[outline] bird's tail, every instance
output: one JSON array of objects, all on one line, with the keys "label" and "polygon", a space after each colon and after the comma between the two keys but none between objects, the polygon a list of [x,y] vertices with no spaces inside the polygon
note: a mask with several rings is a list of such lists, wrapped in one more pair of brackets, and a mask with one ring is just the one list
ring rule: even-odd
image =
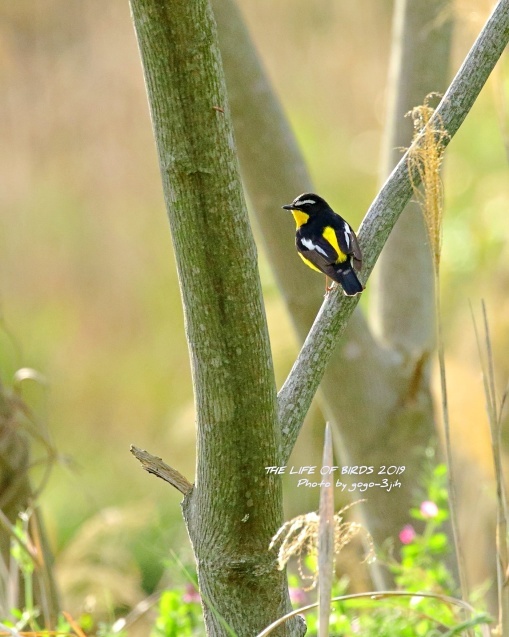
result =
[{"label": "bird's tail", "polygon": [[337,276],[338,280],[341,285],[346,296],[354,296],[361,293],[364,289],[364,287],[357,277],[356,273],[350,264],[345,264],[342,268],[337,270]]}]

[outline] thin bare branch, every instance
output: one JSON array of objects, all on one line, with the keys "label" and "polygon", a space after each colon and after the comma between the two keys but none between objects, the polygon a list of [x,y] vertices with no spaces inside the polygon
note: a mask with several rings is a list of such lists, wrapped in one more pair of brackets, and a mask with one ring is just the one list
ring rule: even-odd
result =
[{"label": "thin bare branch", "polygon": [[456,482],[454,470],[453,453],[449,413],[446,370],[443,333],[442,329],[440,297],[439,273],[437,268],[435,274],[437,340],[441,390],[442,415],[444,426],[446,455],[448,472],[447,476],[451,525],[453,534],[461,592],[464,599],[469,599],[469,587],[467,578],[463,548],[460,531],[458,499],[456,492]]},{"label": "thin bare branch", "polygon": [[497,503],[497,527],[496,531],[497,569],[497,582],[499,633],[505,637],[509,632],[509,591],[507,577],[507,571],[509,563],[509,548],[507,540],[508,517],[507,512],[507,500],[501,455],[501,419],[506,393],[502,398],[498,408],[495,390],[495,383],[494,364],[488,319],[484,300],[481,301],[485,351],[483,356],[483,347],[472,306],[471,311],[482,373],[487,412],[490,428],[492,452],[496,485]]},{"label": "thin bare branch", "polygon": [[192,490],[193,486],[183,475],[162,461],[162,459],[151,454],[131,444],[130,451],[146,471],[162,479],[170,484],[185,496]]},{"label": "thin bare branch", "polygon": [[[439,594],[422,592],[392,591],[388,591],[357,593],[335,597],[330,601],[334,602],[338,601],[345,602],[358,599],[379,600],[390,598],[406,597],[411,598],[416,596],[435,599],[449,605],[458,607],[467,611],[471,614],[475,616],[476,610],[469,604],[463,600]],[[283,624],[290,618],[294,616],[308,611],[319,606],[315,603],[294,610],[286,615],[277,620],[261,632],[255,637],[266,637],[274,631],[274,629]],[[478,622],[483,637],[490,637],[491,633],[488,624],[490,620],[487,615],[481,615]]]},{"label": "thin bare branch", "polygon": [[[319,615],[319,637],[328,637],[329,633],[330,603],[331,605],[333,575],[334,571],[334,482],[331,478],[320,489],[318,555]],[[322,467],[331,467],[333,463],[333,449],[330,423],[326,423]]]}]

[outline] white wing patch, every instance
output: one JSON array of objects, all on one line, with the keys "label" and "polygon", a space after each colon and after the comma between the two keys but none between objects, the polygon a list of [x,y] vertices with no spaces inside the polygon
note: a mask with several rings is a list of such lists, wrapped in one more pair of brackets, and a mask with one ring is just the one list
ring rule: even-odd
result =
[{"label": "white wing patch", "polygon": [[326,257],[328,256],[326,252],[320,246],[315,244],[312,240],[306,238],[302,238],[301,243],[309,250],[315,250],[320,253],[324,256]]},{"label": "white wing patch", "polygon": [[345,226],[344,233],[347,247],[350,248],[350,244],[351,240],[350,238],[351,236],[351,232],[350,228],[346,227]]}]

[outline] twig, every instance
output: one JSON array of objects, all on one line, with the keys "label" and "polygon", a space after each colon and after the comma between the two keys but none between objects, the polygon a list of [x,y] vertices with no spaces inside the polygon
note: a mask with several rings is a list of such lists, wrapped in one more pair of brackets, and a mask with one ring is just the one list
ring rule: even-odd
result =
[{"label": "twig", "polygon": [[507,584],[507,571],[509,564],[509,549],[507,539],[508,518],[507,513],[507,499],[504,484],[505,484],[501,459],[501,422],[507,391],[503,395],[498,407],[495,386],[494,365],[488,319],[484,301],[481,300],[486,359],[483,357],[482,344],[472,306],[471,310],[479,357],[481,365],[486,407],[490,429],[497,498],[496,562],[497,568],[497,582],[499,634],[505,637],[509,634],[509,590]]},{"label": "twig", "polygon": [[[376,600],[394,597],[423,597],[436,599],[450,605],[457,606],[475,615],[476,611],[471,605],[462,600],[439,594],[420,592],[392,591],[381,591],[377,592],[356,593],[332,598],[332,602],[342,601],[343,602],[358,599],[369,599]],[[255,637],[267,637],[274,629],[283,624],[289,619],[297,615],[308,611],[319,606],[315,603],[297,609],[285,615],[274,622]],[[490,629],[486,626],[481,626],[481,630],[483,637],[491,637]],[[482,616],[485,624],[490,621],[487,616]]]},{"label": "twig", "polygon": [[39,563],[37,553],[29,538],[26,541],[15,532],[15,527],[0,508],[0,526],[7,535],[18,544],[25,554],[28,556],[35,568],[39,567]]},{"label": "twig", "polygon": [[18,631],[11,628],[0,622],[0,635],[6,635],[14,637],[21,637],[20,633]]},{"label": "twig", "polygon": [[[298,436],[304,417],[315,394],[331,355],[358,301],[358,297],[345,297],[336,290],[327,295],[296,361],[278,396],[279,415],[283,436],[283,461],[288,458]],[[436,128],[437,117],[448,135],[441,141],[445,148],[463,122],[509,40],[509,0],[500,0],[477,39],[430,121],[429,126]],[[364,280],[368,277],[397,219],[412,195],[414,186],[420,181],[417,171],[410,179],[407,155],[421,142],[417,139],[395,168],[373,202],[362,223],[359,232],[359,241],[365,256],[363,270]]]},{"label": "twig", "polygon": [[458,513],[459,509],[456,491],[456,482],[454,473],[453,452],[449,414],[447,386],[445,361],[444,344],[442,329],[440,297],[440,290],[438,270],[435,270],[435,293],[438,352],[439,371],[441,387],[442,413],[445,437],[445,445],[447,464],[447,477],[451,526],[453,535],[461,593],[464,600],[469,599],[469,590],[462,544],[460,535]]},{"label": "twig", "polygon": [[[331,607],[332,585],[334,569],[334,483],[332,479],[320,488],[319,521],[318,554],[319,624],[318,637],[329,637],[329,623]],[[333,454],[331,430],[330,423],[326,423],[322,467],[331,467],[333,463]]]},{"label": "twig", "polygon": [[69,612],[63,611],[62,610],[62,614],[71,627],[74,631],[78,637],[86,637],[85,633]]},{"label": "twig", "polygon": [[162,461],[162,459],[151,454],[131,444],[130,451],[146,471],[162,479],[170,484],[185,496],[192,490],[193,486],[183,475]]}]

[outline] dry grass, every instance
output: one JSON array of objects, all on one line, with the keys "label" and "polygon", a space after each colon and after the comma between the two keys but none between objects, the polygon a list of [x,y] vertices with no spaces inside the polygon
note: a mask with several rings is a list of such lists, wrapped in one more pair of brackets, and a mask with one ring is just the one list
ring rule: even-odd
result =
[{"label": "dry grass", "polygon": [[496,487],[497,509],[496,551],[498,612],[498,625],[492,635],[509,635],[509,591],[508,582],[509,560],[509,547],[507,538],[508,518],[508,506],[501,451],[501,438],[503,419],[508,395],[509,385],[504,391],[501,398],[497,397],[494,367],[494,361],[487,313],[485,303],[482,301],[482,336],[479,331],[473,310],[472,315],[482,372],[487,414],[490,428],[491,441]]},{"label": "dry grass", "polygon": [[434,110],[430,105],[431,100],[438,96],[433,93],[426,97],[424,103],[412,109],[409,114],[413,118],[414,130],[414,141],[418,139],[419,143],[410,154],[408,162],[412,174],[415,170],[419,175],[422,188],[414,187],[414,192],[420,204],[426,224],[436,274],[440,266],[442,239],[443,203],[443,186],[441,172],[443,157],[443,148],[442,143],[449,137],[438,118],[432,121]]},{"label": "dry grass", "polygon": [[[314,511],[294,518],[284,523],[272,540],[269,549],[279,545],[278,554],[278,567],[281,571],[292,557],[296,557],[300,576],[304,580],[310,582],[308,591],[316,586],[318,573],[306,574],[303,567],[302,560],[304,556],[310,555],[316,558],[318,554],[319,515]],[[334,552],[336,557],[350,541],[359,534],[365,534],[366,544],[369,548],[366,560],[374,559],[374,547],[371,537],[361,524],[344,521],[343,514],[354,504],[342,508],[334,517]]]}]

